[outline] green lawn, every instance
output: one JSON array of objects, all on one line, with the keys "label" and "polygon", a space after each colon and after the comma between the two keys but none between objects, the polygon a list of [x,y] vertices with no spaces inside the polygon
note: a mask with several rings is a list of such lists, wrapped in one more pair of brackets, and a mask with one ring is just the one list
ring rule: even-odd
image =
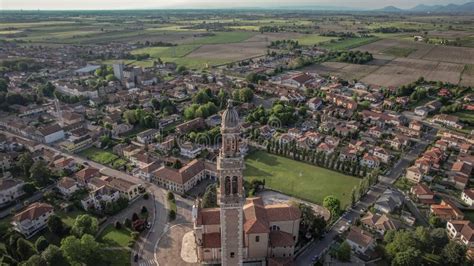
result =
[{"label": "green lawn", "polygon": [[330,41],[334,39],[338,39],[335,37],[329,37],[323,36],[316,34],[306,34],[308,35],[304,35],[296,39],[295,40],[299,42],[300,45],[309,45],[309,46],[321,43]]},{"label": "green lawn", "polygon": [[128,244],[131,239],[130,235],[131,231],[127,228],[124,225],[120,230],[116,229],[113,225],[108,225],[102,232],[98,238],[98,240],[106,244],[111,247],[120,247],[127,248]]},{"label": "green lawn", "polygon": [[100,149],[93,147],[87,149],[80,152],[80,156],[81,155],[89,159],[102,164],[110,164],[119,158],[118,156],[106,150],[104,150]]},{"label": "green lawn", "polygon": [[333,171],[267,153],[263,151],[258,151],[253,153],[246,158],[246,168],[243,174],[247,180],[260,179],[265,179],[266,186],[290,195],[316,203],[321,204],[325,196],[333,195],[340,199],[343,207],[350,203],[350,197],[352,188],[359,184],[360,179],[355,177],[349,176]]},{"label": "green lawn", "polygon": [[407,47],[391,47],[382,51],[382,53],[390,55],[397,57],[406,57],[417,49],[413,48]]},{"label": "green lawn", "polygon": [[84,214],[89,214],[81,210],[75,209],[77,210],[66,212],[63,211],[57,212],[57,214],[67,226],[72,226],[77,216]]},{"label": "green lawn", "polygon": [[351,49],[364,45],[365,45],[376,41],[380,39],[377,37],[364,37],[360,38],[352,38],[346,39],[341,41],[327,42],[321,45],[322,47],[333,50],[342,50]]},{"label": "green lawn", "polygon": [[[131,255],[130,249],[128,248],[128,244],[131,239],[130,235],[131,231],[123,225],[122,229],[118,230],[112,225],[108,225],[102,232],[99,236],[97,240],[107,245],[102,252],[106,254],[105,256],[107,259],[108,265],[126,266],[130,265],[130,261]],[[112,249],[106,249],[108,248],[114,248]]]}]

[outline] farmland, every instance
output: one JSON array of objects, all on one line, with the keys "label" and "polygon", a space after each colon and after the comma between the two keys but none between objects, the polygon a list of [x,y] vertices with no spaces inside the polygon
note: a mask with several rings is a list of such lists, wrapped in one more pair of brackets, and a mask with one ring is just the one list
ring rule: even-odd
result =
[{"label": "farmland", "polygon": [[312,202],[321,204],[325,196],[332,195],[336,196],[341,202],[343,206],[349,205],[351,189],[359,183],[360,179],[322,168],[271,154],[261,151],[253,153],[246,158],[246,169],[244,173],[245,178],[249,180],[258,179],[265,179],[266,186],[292,196],[308,200]]}]

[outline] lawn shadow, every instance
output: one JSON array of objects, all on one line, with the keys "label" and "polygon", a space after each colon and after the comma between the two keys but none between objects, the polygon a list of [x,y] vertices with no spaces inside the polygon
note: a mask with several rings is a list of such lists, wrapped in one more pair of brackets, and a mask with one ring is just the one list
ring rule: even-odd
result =
[{"label": "lawn shadow", "polygon": [[267,177],[272,176],[270,173],[257,168],[251,165],[249,165],[247,164],[244,172],[244,176],[260,176]]}]

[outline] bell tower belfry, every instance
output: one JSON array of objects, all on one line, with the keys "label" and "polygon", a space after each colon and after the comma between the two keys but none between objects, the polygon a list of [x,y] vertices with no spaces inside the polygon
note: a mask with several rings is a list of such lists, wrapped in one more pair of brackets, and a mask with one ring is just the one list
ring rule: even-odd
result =
[{"label": "bell tower belfry", "polygon": [[223,266],[227,266],[242,265],[243,257],[243,205],[245,198],[243,187],[243,171],[245,166],[243,156],[240,152],[240,123],[238,114],[233,105],[229,100],[227,108],[223,113],[221,126],[222,144],[217,161],[217,168],[219,176],[219,195],[221,230],[221,262]]}]

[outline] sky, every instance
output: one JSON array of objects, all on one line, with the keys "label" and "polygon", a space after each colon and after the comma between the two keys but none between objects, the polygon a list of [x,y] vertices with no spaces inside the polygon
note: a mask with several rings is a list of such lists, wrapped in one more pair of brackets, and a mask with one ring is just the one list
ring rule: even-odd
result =
[{"label": "sky", "polygon": [[347,7],[361,9],[373,9],[380,8],[391,5],[403,8],[410,8],[420,4],[434,5],[435,4],[441,4],[445,5],[450,3],[459,4],[469,2],[469,0],[235,0],[237,1],[217,0],[0,0],[0,10],[17,10],[21,9],[26,10],[47,10],[86,9],[90,10],[109,9],[146,9],[153,8],[157,9],[174,8],[227,8],[250,7],[270,7],[293,6],[326,6]]}]

